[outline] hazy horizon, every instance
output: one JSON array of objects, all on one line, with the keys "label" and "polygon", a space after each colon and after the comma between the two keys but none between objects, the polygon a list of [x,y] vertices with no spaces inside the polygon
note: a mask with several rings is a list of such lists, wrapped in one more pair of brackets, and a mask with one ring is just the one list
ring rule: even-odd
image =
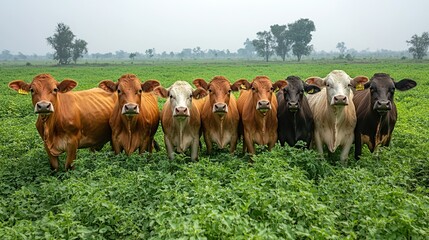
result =
[{"label": "hazy horizon", "polygon": [[179,52],[183,49],[199,47],[203,50],[212,49],[236,51],[242,47],[246,38],[255,39],[258,31],[269,30],[270,26],[276,24],[282,25],[292,23],[301,18],[308,18],[314,22],[316,27],[311,43],[316,51],[337,51],[336,46],[337,42],[345,42],[348,49],[377,51],[383,49],[398,51],[408,50],[407,41],[415,34],[419,35],[429,30],[429,1],[421,0],[400,1],[400,0],[361,1],[337,0],[315,1],[308,0],[298,1],[279,1],[275,0],[255,1],[230,0],[204,1],[187,0],[179,1],[168,0],[150,1],[126,0],[117,1],[85,0],[41,0],[37,1],[23,0],[1,1],[0,7],[3,11],[0,17],[0,51],[7,50],[14,54],[18,53],[43,55],[54,51],[47,43],[46,38],[54,34],[57,24],[61,22],[68,25],[77,38],[87,41],[89,53],[106,53],[121,50],[128,52],[143,52],[150,48],[155,48],[156,52]]}]

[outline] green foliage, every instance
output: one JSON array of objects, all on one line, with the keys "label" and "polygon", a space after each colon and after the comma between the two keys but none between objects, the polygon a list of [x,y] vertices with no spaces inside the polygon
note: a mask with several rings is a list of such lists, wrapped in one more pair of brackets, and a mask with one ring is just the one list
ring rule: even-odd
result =
[{"label": "green foliage", "polygon": [[[0,239],[174,239],[178,238],[227,239],[426,239],[429,233],[429,144],[428,93],[429,80],[428,62],[414,63],[399,61],[355,64],[325,63],[303,63],[297,64],[241,62],[216,63],[210,62],[118,66],[105,65],[61,67],[11,66],[0,68],[0,88],[2,104],[0,108],[0,210]],[[189,156],[178,154],[173,162],[167,159],[160,128],[155,137],[161,146],[161,151],[150,154],[114,155],[108,143],[100,152],[93,153],[85,149],[79,150],[75,171],[51,173],[46,153],[34,125],[37,116],[33,114],[30,96],[17,94],[6,87],[9,80],[22,79],[28,82],[38,73],[49,72],[58,80],[68,78],[75,79],[79,84],[76,91],[96,87],[102,79],[116,79],[124,73],[135,73],[141,80],[156,79],[167,87],[177,80],[210,79],[216,75],[224,75],[232,81],[242,78],[251,79],[257,75],[266,75],[274,80],[296,75],[305,78],[311,76],[324,76],[333,69],[343,69],[352,76],[362,75],[371,76],[376,72],[386,72],[396,79],[410,78],[419,83],[415,89],[395,94],[399,115],[391,146],[371,154],[365,146],[360,161],[352,160],[352,153],[346,167],[339,164],[337,156],[321,156],[313,150],[275,146],[270,153],[260,146],[255,156],[242,155],[240,143],[234,156],[221,149],[209,156],[204,154],[205,147],[201,150],[199,162],[191,162]],[[61,154],[60,163],[66,160]],[[159,99],[160,108],[164,100]]]},{"label": "green foliage", "polygon": [[303,55],[309,55],[313,49],[312,45],[309,45],[312,39],[311,31],[312,32],[316,30],[313,21],[306,19],[299,19],[293,23],[288,25],[289,30],[288,33],[292,42],[292,49],[293,55],[297,56],[298,61],[300,61]]},{"label": "green foliage", "polygon": [[411,40],[405,42],[412,45],[408,50],[409,50],[409,52],[413,54],[413,58],[416,59],[423,59],[427,54],[427,53],[429,46],[429,32],[425,32],[420,36],[419,36],[416,34],[412,36]]},{"label": "green foliage", "polygon": [[273,35],[268,31],[264,31],[262,32],[258,32],[257,34],[257,38],[252,41],[253,46],[254,46],[256,51],[259,56],[264,57],[265,61],[268,62],[270,55],[271,57],[274,53],[274,42]]}]

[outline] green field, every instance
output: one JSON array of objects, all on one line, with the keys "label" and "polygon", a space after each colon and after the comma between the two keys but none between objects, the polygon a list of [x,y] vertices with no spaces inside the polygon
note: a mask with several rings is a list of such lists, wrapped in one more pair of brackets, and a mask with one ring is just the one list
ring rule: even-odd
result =
[{"label": "green field", "polygon": [[[0,122],[0,239],[150,239],[193,238],[206,239],[279,239],[428,239],[429,232],[429,62],[393,61],[386,62],[380,61],[353,63],[330,62],[284,63],[241,62],[235,61],[213,62],[190,62],[84,65],[61,67],[36,65],[26,66],[0,65]],[[210,79],[216,75],[224,75],[233,82],[241,78],[251,80],[258,75],[267,75],[274,81],[295,74],[304,79],[311,76],[325,76],[333,69],[342,69],[351,76],[364,75],[370,77],[377,72],[387,72],[395,79],[412,78],[419,84],[416,88],[406,92],[397,91],[395,96],[399,114],[391,146],[382,149],[373,155],[364,146],[362,160],[354,161],[352,148],[347,166],[339,165],[338,154],[321,157],[315,151],[276,146],[271,153],[260,147],[254,157],[243,155],[241,142],[234,157],[221,150],[209,157],[202,148],[198,162],[191,162],[187,156],[178,155],[174,161],[168,161],[160,127],[156,136],[162,150],[153,154],[114,155],[107,143],[101,152],[92,153],[86,149],[79,150],[74,171],[64,172],[64,153],[61,157],[61,170],[57,173],[51,173],[47,155],[34,125],[36,119],[29,95],[20,95],[7,87],[8,82],[19,79],[29,82],[38,73],[50,73],[59,81],[69,77],[79,83],[76,91],[96,87],[101,80],[108,79],[116,80],[124,73],[135,73],[141,80],[156,79],[167,87],[177,80],[191,81],[196,78]],[[160,99],[160,108],[164,100]]]}]

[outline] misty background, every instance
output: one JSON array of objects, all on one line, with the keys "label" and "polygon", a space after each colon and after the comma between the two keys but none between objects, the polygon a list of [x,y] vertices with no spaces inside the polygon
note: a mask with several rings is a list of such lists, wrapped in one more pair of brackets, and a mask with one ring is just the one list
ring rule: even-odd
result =
[{"label": "misty background", "polygon": [[0,1],[0,50],[16,59],[42,59],[51,57],[54,51],[48,44],[46,38],[54,34],[56,25],[61,22],[69,26],[77,38],[85,40],[88,44],[88,52],[83,58],[129,58],[130,53],[137,53],[136,58],[150,57],[144,53],[149,49],[154,49],[156,58],[191,58],[206,57],[211,58],[234,57],[261,58],[256,55],[243,56],[241,49],[245,48],[244,41],[255,39],[258,31],[269,30],[271,25],[291,23],[301,18],[308,18],[314,22],[316,29],[312,34],[313,53],[308,57],[329,57],[338,55],[337,43],[344,42],[348,52],[354,56],[376,56],[394,57],[409,56],[407,42],[412,36],[429,30],[429,0],[363,0],[359,1],[345,0],[314,0],[288,1],[267,0],[263,1],[223,0],[210,0],[206,1],[186,0],[179,1],[169,0],[146,1],[132,0],[107,1],[95,0],[40,0],[36,1],[26,0]]}]

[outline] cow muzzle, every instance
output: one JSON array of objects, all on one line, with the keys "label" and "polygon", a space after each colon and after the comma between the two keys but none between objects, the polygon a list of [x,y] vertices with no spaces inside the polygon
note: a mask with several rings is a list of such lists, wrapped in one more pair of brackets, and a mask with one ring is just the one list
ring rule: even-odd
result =
[{"label": "cow muzzle", "polygon": [[386,113],[391,110],[391,102],[387,100],[379,100],[375,102],[374,106],[374,110],[375,110],[379,113]]},{"label": "cow muzzle", "polygon": [[257,110],[262,113],[265,113],[271,109],[271,105],[269,101],[265,100],[261,100],[257,102],[256,110]]},{"label": "cow muzzle", "polygon": [[180,118],[185,118],[190,116],[189,109],[186,107],[176,107],[175,110],[174,108],[173,117]]},{"label": "cow muzzle", "polygon": [[124,115],[135,115],[139,114],[139,106],[136,104],[132,103],[128,103],[123,105],[121,113]]},{"label": "cow muzzle", "polygon": [[54,112],[54,108],[51,102],[45,101],[40,101],[35,104],[34,112],[37,114],[49,115],[50,114]]},{"label": "cow muzzle", "polygon": [[212,108],[213,113],[215,113],[222,116],[228,112],[228,108],[227,104],[223,103],[215,103],[213,106],[213,110]]},{"label": "cow muzzle", "polygon": [[341,106],[348,105],[348,100],[347,96],[343,95],[337,95],[333,97],[332,102],[331,104],[333,105],[337,105]]},{"label": "cow muzzle", "polygon": [[288,110],[291,112],[297,112],[299,110],[299,106],[298,102],[289,102],[287,103],[288,107]]}]

